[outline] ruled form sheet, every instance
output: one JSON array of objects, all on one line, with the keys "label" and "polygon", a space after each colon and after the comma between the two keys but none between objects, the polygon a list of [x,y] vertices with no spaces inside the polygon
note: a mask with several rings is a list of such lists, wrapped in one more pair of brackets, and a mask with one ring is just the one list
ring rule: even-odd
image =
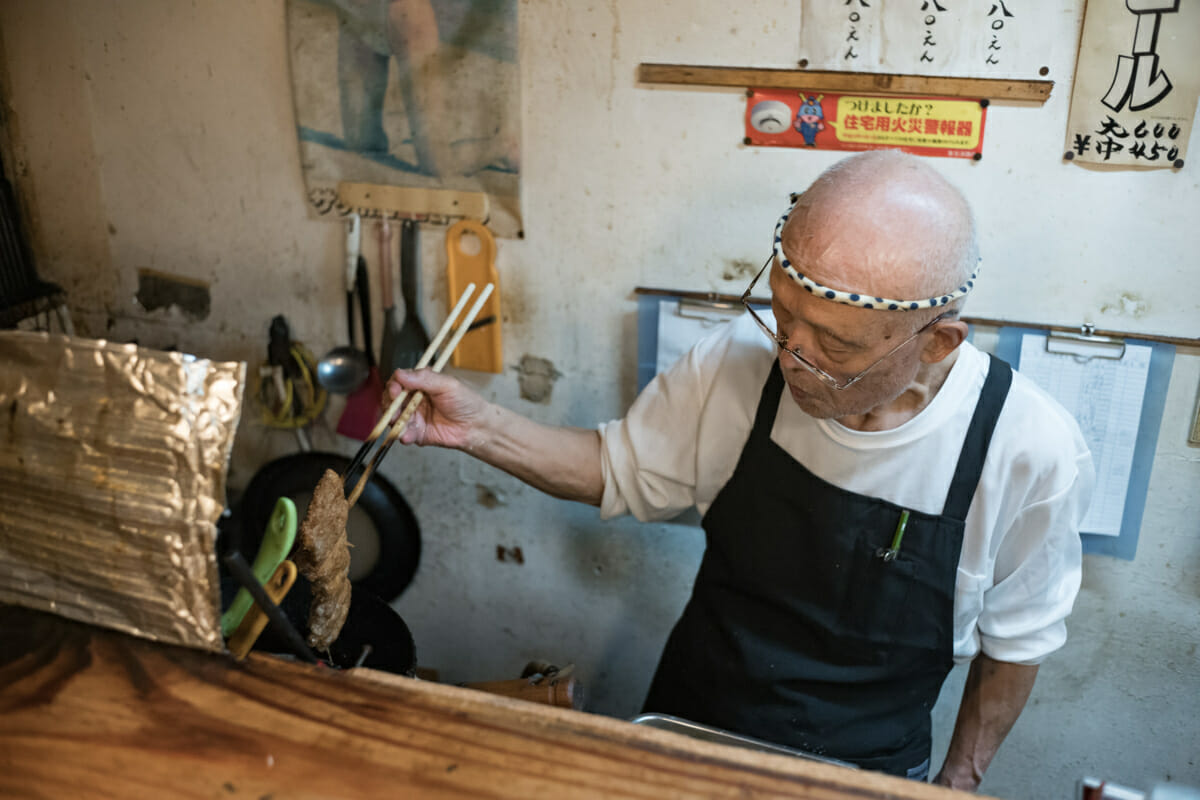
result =
[{"label": "ruled form sheet", "polygon": [[1069,352],[1047,352],[1047,335],[1027,333],[1022,336],[1019,371],[1059,401],[1075,418],[1091,451],[1096,470],[1096,486],[1091,506],[1082,524],[1081,532],[1110,536],[1119,536],[1128,489],[1153,348],[1148,345],[1126,343],[1120,359],[1111,358],[1112,352],[1085,342],[1058,341],[1055,346],[1068,348]]}]

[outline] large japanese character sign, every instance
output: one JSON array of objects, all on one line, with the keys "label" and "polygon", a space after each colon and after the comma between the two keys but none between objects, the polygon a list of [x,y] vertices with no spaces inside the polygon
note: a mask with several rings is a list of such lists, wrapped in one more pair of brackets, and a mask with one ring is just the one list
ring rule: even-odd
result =
[{"label": "large japanese character sign", "polygon": [[1137,19],[1131,55],[1118,55],[1116,70],[1111,87],[1102,100],[1103,104],[1118,112],[1128,103],[1129,111],[1142,111],[1155,105],[1171,91],[1173,85],[1165,72],[1159,69],[1156,47],[1163,14],[1176,14],[1179,9],[1179,0],[1162,1],[1126,0],[1126,7],[1135,14]]},{"label": "large japanese character sign", "polygon": [[1167,0],[1094,0],[1087,4],[1064,157],[1072,161],[1181,169],[1185,164],[1186,150],[1200,86],[1200,77],[1194,67],[1194,55],[1200,45],[1200,3]]}]

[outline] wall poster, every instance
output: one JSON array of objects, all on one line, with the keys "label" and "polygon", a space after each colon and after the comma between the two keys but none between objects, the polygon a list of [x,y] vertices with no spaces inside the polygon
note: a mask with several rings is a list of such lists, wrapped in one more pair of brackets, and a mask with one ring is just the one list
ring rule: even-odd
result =
[{"label": "wall poster", "polygon": [[513,236],[519,229],[520,119],[517,0],[287,0],[286,13],[293,94],[303,170],[310,206],[316,215],[335,218],[358,210],[366,216],[379,215],[340,203],[336,187],[342,182],[419,190],[408,195],[433,195],[439,190],[485,193],[490,227],[498,236]]},{"label": "wall poster", "polygon": [[927,97],[867,96],[757,89],[751,92],[747,100],[745,124],[745,143],[753,145],[803,147],[826,150],[852,151],[895,149],[916,155],[980,159],[982,151],[987,101]]},{"label": "wall poster", "polygon": [[1065,158],[1079,162],[1129,166],[1182,168],[1200,91],[1200,71],[1196,67],[1196,54],[1200,49],[1200,3],[1177,0],[1089,0],[1086,9],[1066,137]]}]

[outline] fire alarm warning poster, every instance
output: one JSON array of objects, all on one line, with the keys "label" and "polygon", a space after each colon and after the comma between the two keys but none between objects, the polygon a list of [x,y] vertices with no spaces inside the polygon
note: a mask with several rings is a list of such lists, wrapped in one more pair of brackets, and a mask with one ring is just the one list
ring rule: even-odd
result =
[{"label": "fire alarm warning poster", "polygon": [[804,147],[827,150],[850,151],[897,149],[916,155],[976,159],[981,159],[986,115],[986,101],[922,97],[889,97],[829,94],[789,90],[751,90],[747,101],[745,122],[746,144],[765,146]]}]

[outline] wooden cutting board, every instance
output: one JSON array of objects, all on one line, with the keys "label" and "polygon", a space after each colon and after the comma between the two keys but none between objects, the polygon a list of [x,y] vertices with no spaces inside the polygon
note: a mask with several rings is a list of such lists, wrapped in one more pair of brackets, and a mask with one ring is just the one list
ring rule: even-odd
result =
[{"label": "wooden cutting board", "polygon": [[490,231],[482,224],[473,220],[462,220],[450,227],[446,235],[448,294],[448,308],[453,308],[468,284],[476,284],[476,297],[488,283],[494,284],[495,289],[480,311],[476,322],[490,318],[491,322],[465,334],[452,357],[451,364],[458,368],[497,373],[502,371],[502,339],[500,309],[500,289],[497,270],[495,265],[496,243]]}]

